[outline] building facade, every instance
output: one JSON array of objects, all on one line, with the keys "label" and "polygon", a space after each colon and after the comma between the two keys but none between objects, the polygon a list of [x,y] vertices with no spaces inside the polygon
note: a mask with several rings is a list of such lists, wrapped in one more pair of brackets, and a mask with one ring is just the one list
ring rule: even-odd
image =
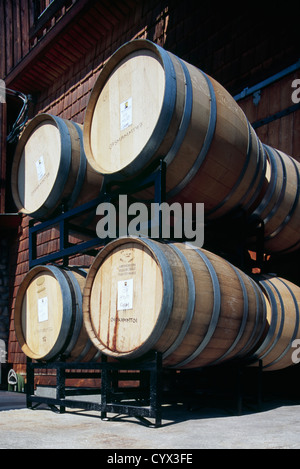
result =
[{"label": "building facade", "polygon": [[[6,342],[8,364],[19,373],[25,373],[26,358],[19,347],[14,328],[14,309],[17,290],[29,268],[28,237],[30,217],[18,215],[11,196],[10,179],[11,168],[18,130],[22,130],[22,120],[25,116],[25,107],[29,119],[42,112],[49,113],[80,124],[84,123],[85,111],[91,91],[105,63],[118,48],[131,39],[147,38],[199,68],[220,82],[236,99],[255,129],[262,142],[285,152],[300,161],[300,65],[297,14],[283,5],[274,12],[248,9],[229,8],[226,3],[217,6],[208,1],[178,0],[0,0],[0,78],[5,89],[0,107],[1,142],[0,165],[0,338]],[[40,253],[44,255],[58,248],[58,234],[54,228],[42,235],[38,241]],[[72,260],[78,265],[91,263],[91,257],[79,255]]]}]

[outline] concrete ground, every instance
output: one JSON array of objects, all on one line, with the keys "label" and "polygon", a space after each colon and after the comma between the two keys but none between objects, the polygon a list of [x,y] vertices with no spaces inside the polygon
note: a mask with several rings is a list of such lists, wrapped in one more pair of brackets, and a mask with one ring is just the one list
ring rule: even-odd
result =
[{"label": "concrete ground", "polygon": [[55,413],[44,404],[34,410],[26,408],[25,394],[13,392],[0,391],[0,449],[104,449],[109,450],[128,449],[132,450],[149,449],[159,452],[165,449],[172,449],[173,453],[177,449],[278,449],[282,448],[291,449],[300,448],[300,402],[269,399],[264,401],[260,412],[257,412],[255,406],[246,406],[240,416],[234,415],[235,410],[231,404],[216,402],[211,406],[200,400],[190,411],[182,404],[163,406],[162,425],[158,428],[148,428],[133,417],[108,415],[115,418],[109,421],[102,421],[98,412],[68,408],[64,414]]}]

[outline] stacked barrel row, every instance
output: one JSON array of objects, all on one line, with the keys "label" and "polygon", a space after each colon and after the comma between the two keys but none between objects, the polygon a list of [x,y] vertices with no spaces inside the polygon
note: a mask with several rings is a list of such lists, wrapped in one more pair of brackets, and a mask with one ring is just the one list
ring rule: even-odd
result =
[{"label": "stacked barrel row", "polygon": [[293,341],[300,338],[300,288],[286,280],[272,276],[253,279],[224,259],[206,250],[180,243],[165,243],[148,239],[131,237],[118,239],[105,246],[96,257],[87,273],[82,269],[46,265],[33,267],[25,277],[18,291],[15,309],[15,330],[23,352],[31,358],[44,361],[59,357],[69,361],[85,361],[98,358],[100,352],[114,358],[133,359],[146,357],[153,350],[161,351],[164,367],[185,368],[201,367],[218,364],[230,359],[241,360],[256,364],[261,358],[265,370],[276,370],[292,365]]},{"label": "stacked barrel row", "polygon": [[[299,163],[291,157],[262,143],[238,105],[222,86],[203,72],[149,41],[137,40],[123,45],[111,58],[103,69],[91,93],[86,112],[83,130],[79,125],[42,113],[32,120],[20,139],[13,164],[12,189],[18,210],[39,219],[51,217],[62,204],[68,209],[100,194],[106,179],[131,182],[140,179],[163,157],[167,165],[166,188],[167,202],[204,202],[206,220],[211,221],[235,214],[245,214],[250,223],[254,218],[265,222],[265,252],[282,253],[298,249],[300,240]],[[266,369],[278,369],[292,364],[292,342],[299,337],[299,287],[276,277],[253,279],[223,259],[205,250],[147,239],[125,239],[112,242],[101,251],[89,269],[83,290],[83,323],[90,340],[98,351],[117,358],[141,358],[152,350],[161,350],[165,366],[178,368],[207,366],[231,359],[262,359]],[[41,267],[40,271],[32,269],[20,290],[15,316],[17,336],[25,353],[39,359],[47,359],[58,354],[59,349],[33,352],[39,345],[27,346],[27,334],[37,338],[44,331],[43,341],[47,341],[48,322],[53,308],[45,292],[39,297],[37,276],[56,278],[56,293],[63,287],[49,267]],[[64,311],[70,311],[70,306],[64,306],[65,294],[61,296],[59,324],[64,325],[68,338],[75,319],[65,325]],[[154,195],[151,187],[137,193],[138,200],[149,200]],[[68,349],[67,340],[59,341],[62,353]],[[254,241],[250,232],[247,241],[250,248]],[[50,342],[56,344],[55,333]]]},{"label": "stacked barrel row", "polygon": [[82,308],[82,295],[85,279],[87,273],[86,269],[76,267],[68,268],[63,268],[53,265],[40,265],[30,270],[21,284],[17,294],[15,308],[15,330],[20,345],[25,355],[33,359],[47,361],[59,357],[63,357],[68,361],[83,361],[96,360],[100,355],[99,350],[94,347],[87,334],[83,323]]}]

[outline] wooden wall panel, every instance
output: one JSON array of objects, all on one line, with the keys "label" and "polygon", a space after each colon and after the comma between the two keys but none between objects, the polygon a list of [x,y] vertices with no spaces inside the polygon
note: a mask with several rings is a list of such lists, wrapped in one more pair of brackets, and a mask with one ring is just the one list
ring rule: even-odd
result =
[{"label": "wooden wall panel", "polygon": [[1,57],[1,69],[0,69],[2,77],[6,76],[20,61],[29,51],[29,31],[31,23],[33,20],[32,6],[33,2],[29,0],[18,0],[10,1],[0,0],[0,17]]},{"label": "wooden wall panel", "polygon": [[293,91],[292,84],[295,79],[300,76],[300,71],[296,71],[262,89],[258,101],[253,94],[238,102],[249,120],[254,126],[257,134],[263,143],[267,144],[281,150],[300,161],[300,146],[299,135],[300,129],[299,125],[300,113],[300,104],[297,108],[292,100],[292,93]]},{"label": "wooden wall panel", "polygon": [[0,48],[1,52],[0,57],[0,78],[3,79],[6,73],[6,49],[5,20],[5,12],[4,1],[0,0]]}]

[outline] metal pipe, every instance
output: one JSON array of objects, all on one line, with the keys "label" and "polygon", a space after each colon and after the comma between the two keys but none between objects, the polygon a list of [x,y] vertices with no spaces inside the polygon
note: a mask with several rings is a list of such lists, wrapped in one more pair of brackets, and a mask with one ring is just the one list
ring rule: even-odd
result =
[{"label": "metal pipe", "polygon": [[272,76],[249,88],[247,86],[243,91],[233,97],[237,101],[238,101],[256,92],[269,85],[282,78],[295,71],[300,69],[300,58],[296,63],[286,68]]}]

